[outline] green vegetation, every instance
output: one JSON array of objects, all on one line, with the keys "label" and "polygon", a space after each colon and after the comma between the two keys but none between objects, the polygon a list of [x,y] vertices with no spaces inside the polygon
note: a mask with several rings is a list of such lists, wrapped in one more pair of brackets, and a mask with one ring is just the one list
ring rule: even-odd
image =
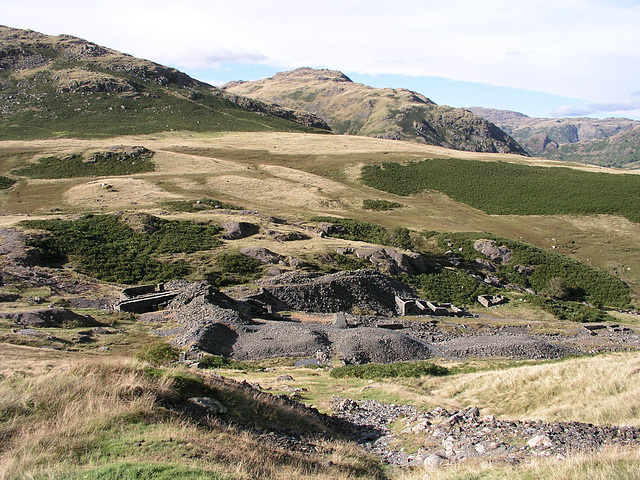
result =
[{"label": "green vegetation", "polygon": [[363,199],[363,209],[377,211],[387,211],[396,209],[404,207],[404,205],[400,203],[379,199]]},{"label": "green vegetation", "polygon": [[495,288],[482,284],[465,272],[443,269],[438,271],[414,276],[403,275],[399,277],[400,280],[418,289],[422,298],[435,302],[443,302],[452,303],[458,306],[465,305],[472,305],[477,303],[477,297],[480,295],[495,293]]},{"label": "green vegetation", "polygon": [[359,220],[325,216],[311,217],[310,221],[317,222],[325,222],[342,227],[342,233],[331,233],[333,237],[382,245],[388,245],[406,249],[412,248],[414,242],[411,238],[409,229],[402,227],[398,227],[391,231],[377,224]]},{"label": "green vegetation", "polygon": [[7,177],[1,176],[0,177],[0,190],[7,189],[9,188],[16,183],[16,180]]},{"label": "green vegetation", "polygon": [[218,287],[247,283],[258,278],[262,272],[262,264],[254,258],[246,256],[238,252],[234,253],[224,253],[216,257],[216,268],[207,275],[207,280],[212,284]]},{"label": "green vegetation", "polygon": [[195,469],[177,465],[142,463],[117,463],[79,472],[80,473],[70,475],[66,474],[58,476],[53,476],[54,480],[139,480],[143,479],[166,480],[174,480],[177,478],[187,480],[225,480],[233,478],[201,469]]},{"label": "green vegetation", "polygon": [[171,201],[164,202],[164,204],[170,211],[193,213],[202,211],[218,209],[237,210],[243,210],[243,207],[238,206],[227,203],[209,198],[203,198],[199,200]]},{"label": "green vegetation", "polygon": [[191,272],[189,266],[181,261],[170,263],[161,262],[153,258],[154,255],[163,254],[188,253],[216,248],[222,243],[216,236],[222,231],[218,225],[207,225],[183,221],[169,221],[152,217],[145,217],[149,224],[142,226],[142,232],[135,231],[124,223],[130,219],[114,215],[88,216],[76,221],[52,220],[26,221],[21,224],[29,228],[47,230],[52,235],[42,235],[29,243],[39,249],[45,260],[53,264],[62,263],[70,259],[77,262],[81,271],[105,281],[128,284],[143,282],[159,282],[177,278],[183,278]]},{"label": "green vegetation", "polygon": [[243,362],[240,362],[217,355],[207,355],[198,361],[200,368],[209,369],[231,369],[247,371],[253,371],[260,370],[260,368],[254,365]]},{"label": "green vegetation", "polygon": [[450,373],[449,369],[441,366],[426,362],[398,362],[387,364],[377,364],[373,363],[364,365],[348,365],[332,369],[330,375],[333,378],[349,378],[370,379],[393,378],[401,377],[405,378],[412,377],[417,377],[425,375],[434,376],[444,376]]},{"label": "green vegetation", "polygon": [[39,159],[39,162],[13,171],[13,174],[32,178],[43,179],[66,178],[100,176],[130,175],[136,173],[149,172],[154,170],[154,165],[151,159],[152,154],[136,157],[130,157],[124,158],[106,153],[97,154],[90,160],[83,159],[81,155],[74,155],[65,158],[61,158],[53,156]]},{"label": "green vegetation", "polygon": [[334,233],[332,236],[349,240],[361,241],[370,243],[383,245],[386,244],[388,234],[387,229],[377,224],[353,219],[348,219],[326,216],[311,217],[310,221],[315,222],[326,222],[343,227],[343,233]]},{"label": "green vegetation", "polygon": [[337,261],[339,267],[343,270],[350,271],[364,269],[375,269],[374,265],[368,260],[363,258],[359,258],[354,255],[349,255],[335,254],[331,256]]},{"label": "green vegetation", "polygon": [[621,215],[634,222],[640,222],[640,175],[617,175],[587,172],[566,168],[552,168],[528,166],[509,163],[454,159],[431,159],[404,165],[393,163],[364,166],[362,172],[362,180],[366,185],[399,195],[411,195],[430,189],[441,191],[456,200],[482,210],[489,214],[504,215],[604,214]]},{"label": "green vegetation", "polygon": [[180,350],[172,346],[165,342],[161,341],[149,346],[136,354],[136,358],[142,361],[150,363],[156,366],[161,366],[176,362],[179,360]]},{"label": "green vegetation", "polygon": [[600,309],[574,301],[562,301],[531,295],[526,296],[528,302],[534,305],[539,306],[545,311],[553,315],[560,320],[577,322],[581,323],[600,322],[614,322],[615,318]]},{"label": "green vegetation", "polygon": [[[587,301],[592,304],[616,307],[627,307],[631,302],[630,287],[612,274],[596,269],[570,257],[525,243],[483,233],[472,232],[468,233],[425,234],[436,238],[441,249],[454,249],[458,257],[470,262],[483,255],[472,247],[476,239],[491,239],[498,245],[504,245],[513,252],[509,265],[501,266],[497,275],[509,282],[558,298],[558,287],[561,286],[565,292],[561,299]],[[519,273],[515,268],[520,265],[531,266],[535,269],[530,275]]]},{"label": "green vegetation", "polygon": [[136,134],[147,134],[165,131],[219,132],[224,131],[289,131],[322,133],[322,131],[269,115],[262,115],[246,110],[206,87],[189,90],[173,85],[163,87],[152,78],[147,80],[128,74],[101,69],[90,65],[82,65],[84,69],[118,76],[134,86],[136,91],[121,93],[92,92],[58,93],[52,71],[43,71],[19,83],[9,84],[2,92],[13,97],[13,103],[7,106],[9,113],[0,116],[0,137],[4,139],[25,139],[60,137],[84,137],[89,138]]}]

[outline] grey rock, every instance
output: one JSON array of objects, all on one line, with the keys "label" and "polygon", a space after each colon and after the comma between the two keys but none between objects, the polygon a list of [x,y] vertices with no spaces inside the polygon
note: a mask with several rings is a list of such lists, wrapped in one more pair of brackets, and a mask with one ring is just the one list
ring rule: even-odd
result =
[{"label": "grey rock", "polygon": [[231,221],[224,224],[223,227],[225,229],[225,233],[222,238],[229,240],[234,240],[243,238],[257,234],[259,232],[259,228],[257,225],[247,222],[239,222]]},{"label": "grey rock", "polygon": [[205,410],[208,414],[215,415],[219,415],[224,414],[228,412],[228,408],[221,403],[217,400],[211,397],[192,397],[188,399],[188,402],[195,406]]},{"label": "grey rock", "polygon": [[474,242],[474,249],[483,254],[489,257],[491,261],[506,264],[511,260],[512,251],[504,245],[500,246],[496,246],[494,240],[483,239],[479,239]]},{"label": "grey rock", "polygon": [[286,258],[263,247],[256,247],[248,247],[239,249],[239,252],[244,255],[253,258],[257,260],[263,264],[282,265],[286,265]]}]

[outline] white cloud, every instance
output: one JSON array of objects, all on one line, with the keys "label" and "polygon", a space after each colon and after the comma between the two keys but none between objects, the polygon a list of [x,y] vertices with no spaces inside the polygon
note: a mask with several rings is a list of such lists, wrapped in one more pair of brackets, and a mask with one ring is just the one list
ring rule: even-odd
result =
[{"label": "white cloud", "polygon": [[623,102],[640,87],[640,43],[638,39],[640,5],[636,2],[597,0],[489,0],[482,2],[471,0],[398,0],[394,3],[378,0],[327,0],[321,3],[290,0],[185,1],[147,0],[130,2],[123,8],[105,8],[103,2],[73,0],[53,2],[49,0],[0,0],[1,21],[7,25],[53,33],[70,33],[128,53],[181,67],[214,67],[223,62],[260,63],[286,68],[302,66],[320,66],[375,75],[383,73],[439,77],[526,89],[599,102]]}]

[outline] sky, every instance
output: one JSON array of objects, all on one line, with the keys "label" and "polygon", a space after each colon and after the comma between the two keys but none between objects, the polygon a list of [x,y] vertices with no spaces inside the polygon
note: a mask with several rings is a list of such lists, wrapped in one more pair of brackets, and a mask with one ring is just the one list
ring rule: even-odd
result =
[{"label": "sky", "polygon": [[255,80],[299,67],[326,68],[342,71],[354,81],[377,87],[409,88],[430,98],[437,103],[459,107],[478,106],[511,110],[538,117],[573,116],[621,116],[640,120],[640,0],[394,0],[327,0],[323,2],[299,0],[170,0],[132,0],[120,3],[86,0],[0,0],[0,24],[56,35],[64,32],[110,48],[180,69],[198,79],[216,85],[233,80]]}]

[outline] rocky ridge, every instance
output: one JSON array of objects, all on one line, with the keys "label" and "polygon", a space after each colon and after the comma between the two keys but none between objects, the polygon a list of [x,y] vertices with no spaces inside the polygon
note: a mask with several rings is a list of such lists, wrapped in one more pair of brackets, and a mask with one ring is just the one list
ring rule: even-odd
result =
[{"label": "rocky ridge", "polygon": [[624,118],[607,118],[603,119],[579,117],[573,118],[542,118],[530,117],[516,112],[476,107],[471,107],[470,111],[495,124],[515,139],[532,155],[561,160],[565,160],[619,167],[632,166],[640,161],[640,122]]},{"label": "rocky ridge", "polygon": [[359,135],[398,140],[412,140],[459,150],[483,152],[526,154],[525,150],[514,140],[493,124],[467,110],[438,105],[423,95],[404,89],[378,89],[353,82],[341,72],[329,70],[317,70],[309,68],[301,68],[291,71],[278,73],[274,77],[252,82],[231,82],[222,86],[226,91],[312,113],[324,119],[334,132],[342,134]]}]

